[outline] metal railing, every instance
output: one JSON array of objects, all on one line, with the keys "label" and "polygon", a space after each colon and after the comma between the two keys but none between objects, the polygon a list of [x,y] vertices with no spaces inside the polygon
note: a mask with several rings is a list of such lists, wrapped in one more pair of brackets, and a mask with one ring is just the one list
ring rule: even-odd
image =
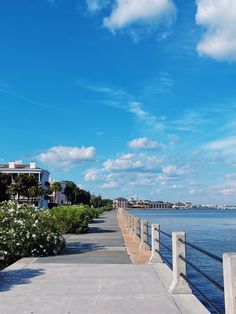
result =
[{"label": "metal railing", "polygon": [[[134,236],[141,241],[140,248],[151,249],[152,251],[152,255],[150,259],[150,263],[163,263],[163,260],[172,270],[172,282],[168,292],[174,294],[193,293],[189,286],[201,297],[208,306],[214,310],[214,313],[224,313],[224,311],[201,290],[194,280],[194,278],[189,272],[189,268],[191,269],[212,285],[212,287],[217,288],[222,293],[224,293],[225,307],[225,314],[236,314],[236,271],[236,253],[224,253],[222,258],[196,245],[186,241],[185,234],[184,232],[173,232],[170,234],[164,231],[160,230],[160,225],[156,224],[150,226],[147,221],[140,222],[140,220],[136,221],[134,216],[127,214],[126,226]],[[189,255],[186,252],[186,247],[188,247],[223,265],[224,277],[224,286],[210,276],[204,271],[194,264],[193,260],[188,259]],[[164,242],[162,240],[162,235],[172,240],[172,246],[170,247]],[[166,256],[172,253],[172,264]],[[164,254],[161,249],[162,247],[164,250]]]},{"label": "metal railing", "polygon": [[[131,231],[137,234],[138,238],[151,248],[152,252],[152,256],[149,261],[154,260],[157,262],[164,262],[172,269],[173,279],[169,290],[172,294],[185,293],[191,293],[189,286],[213,309],[215,313],[221,314],[225,312],[214,302],[197,286],[189,273],[188,269],[189,267],[206,280],[213,286],[217,288],[220,292],[224,293],[225,303],[226,309],[226,314],[236,314],[236,288],[234,283],[236,280],[235,267],[236,269],[236,253],[225,253],[223,258],[216,255],[196,245],[186,241],[184,232],[174,232],[170,234],[160,229],[160,226],[156,224],[150,226],[147,221],[140,222],[135,227],[134,224],[127,224]],[[188,247],[199,253],[203,254],[206,256],[223,265],[224,275],[224,286],[206,273],[196,265],[187,257],[189,256],[186,252],[186,247]],[[162,235],[172,240],[172,246],[170,247],[164,242],[162,240]],[[172,262],[166,257],[165,250],[172,255]],[[162,247],[164,250],[164,254],[161,249]],[[135,220],[129,219],[130,222]],[[177,290],[181,287],[181,291]]]},{"label": "metal railing", "polygon": [[[182,273],[179,274],[205,301],[205,302],[219,314],[224,313],[214,302],[210,300],[206,294],[202,291],[193,283],[188,274],[186,275]],[[216,287],[222,292],[224,293],[224,286],[212,278],[198,267],[191,262],[186,258],[179,254],[179,258],[199,274],[203,277],[209,282]],[[201,253],[210,258],[222,264],[223,264],[223,259],[220,257],[204,249],[189,242],[185,241],[181,239],[178,239],[179,242],[189,247],[190,247],[196,251]]]},{"label": "metal railing", "polygon": [[[167,264],[172,271],[173,267],[173,266],[171,261],[161,252],[161,247],[159,250],[155,250],[161,257],[166,264]],[[165,248],[172,256],[172,248],[171,248],[161,241],[161,236],[158,241],[158,239],[155,239],[155,241],[159,243],[159,246]],[[159,229],[160,230],[157,230],[157,228],[154,229],[157,231],[159,231],[160,234],[165,236],[169,238],[171,238],[173,237],[169,234]]]},{"label": "metal railing", "polygon": [[136,234],[140,239],[141,237],[141,224],[139,221],[137,228]]}]

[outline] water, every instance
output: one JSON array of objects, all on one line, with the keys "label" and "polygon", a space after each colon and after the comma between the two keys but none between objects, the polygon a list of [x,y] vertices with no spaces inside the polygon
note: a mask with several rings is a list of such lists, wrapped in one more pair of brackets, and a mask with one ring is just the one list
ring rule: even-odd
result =
[{"label": "water", "polygon": [[[150,224],[153,223],[158,223],[163,231],[170,233],[174,231],[184,231],[186,234],[186,240],[217,255],[222,257],[224,252],[236,252],[236,210],[202,210],[135,210],[129,211],[144,220],[148,220]],[[222,284],[223,284],[223,273],[222,264],[188,247],[187,248],[187,258],[212,278]],[[187,272],[189,277],[198,288],[207,295],[210,300],[217,304],[220,309],[224,312],[224,303],[223,292],[222,292],[194,270],[187,266]],[[171,239],[161,234],[161,241],[170,247],[171,247]],[[171,255],[164,247],[161,251],[171,262]],[[203,301],[196,291],[194,291],[197,296],[208,308],[211,313],[217,313]]]}]

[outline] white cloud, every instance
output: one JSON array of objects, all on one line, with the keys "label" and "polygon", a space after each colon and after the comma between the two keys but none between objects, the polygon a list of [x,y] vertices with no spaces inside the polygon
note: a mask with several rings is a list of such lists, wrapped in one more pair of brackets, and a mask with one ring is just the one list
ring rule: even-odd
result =
[{"label": "white cloud", "polygon": [[236,179],[230,178],[230,179],[226,177],[224,181],[221,185],[216,188],[216,192],[225,196],[235,196],[236,190]]},{"label": "white cloud", "polygon": [[37,156],[37,159],[41,162],[53,168],[57,168],[64,167],[65,169],[66,170],[83,162],[93,160],[95,156],[95,148],[93,147],[83,147],[85,146],[80,147],[74,146],[75,147],[65,146],[55,146],[50,148],[46,151],[41,153]]},{"label": "white cloud", "polygon": [[105,18],[104,19],[104,25],[112,31],[114,31],[135,23],[140,22],[148,24],[159,24],[163,22],[171,23],[172,20],[176,12],[176,8],[172,0],[116,0],[116,4],[110,16]]},{"label": "white cloud", "polygon": [[236,154],[236,136],[231,136],[229,137],[228,137],[213,141],[206,144],[205,147],[207,149],[218,151],[220,151],[224,154]]},{"label": "white cloud", "polygon": [[146,137],[141,137],[143,138],[137,138],[129,142],[128,141],[128,146],[133,149],[140,150],[146,150],[146,149],[150,150],[155,149],[159,147],[159,145],[157,141],[150,140]]},{"label": "white cloud", "polygon": [[197,2],[198,10],[197,8],[196,20],[197,24],[202,25],[206,28],[206,32],[199,43],[197,49],[200,55],[207,55],[217,60],[227,60],[236,61],[236,0],[198,0]]},{"label": "white cloud", "polygon": [[113,181],[109,182],[106,182],[99,186],[102,188],[107,189],[113,189],[118,187],[118,183]]},{"label": "white cloud", "polygon": [[188,174],[192,171],[191,170],[188,166],[184,166],[180,167],[179,168],[173,165],[169,165],[162,168],[163,175],[164,174],[170,176],[181,176],[187,174]]},{"label": "white cloud", "polygon": [[103,165],[105,170],[125,170],[138,169],[142,168],[142,162],[139,160],[134,160],[135,155],[131,154],[123,154],[118,158],[113,160],[111,159],[106,160]]},{"label": "white cloud", "polygon": [[97,170],[95,169],[90,169],[86,171],[85,174],[85,181],[89,181],[90,182],[94,181],[98,181],[100,180],[100,176]]},{"label": "white cloud", "polygon": [[158,170],[160,164],[163,160],[163,159],[155,157],[156,156],[147,156],[143,154],[123,154],[118,157],[119,158],[113,159],[108,159],[108,160],[104,162],[103,166],[105,171],[140,171],[140,172],[145,171]]},{"label": "white cloud", "polygon": [[132,113],[140,120],[151,126],[154,130],[162,130],[165,128],[163,123],[158,121],[156,117],[143,109],[142,104],[138,102],[133,102],[131,103],[130,104],[128,110]]},{"label": "white cloud", "polygon": [[76,84],[88,90],[96,93],[103,94],[105,99],[102,100],[102,104],[105,105],[123,110],[130,113],[138,120],[142,122],[142,129],[144,123],[149,127],[154,130],[164,130],[165,126],[164,121],[159,121],[156,116],[145,110],[143,103],[135,101],[135,97],[129,94],[124,90],[119,88],[115,88],[105,85],[96,85],[84,83],[83,80],[77,80]]},{"label": "white cloud", "polygon": [[88,11],[92,13],[93,13],[100,10],[104,8],[108,5],[110,1],[108,0],[86,0],[87,4]]},{"label": "white cloud", "polygon": [[87,0],[87,2],[88,10],[92,12],[96,11],[100,9],[99,5],[98,0]]}]

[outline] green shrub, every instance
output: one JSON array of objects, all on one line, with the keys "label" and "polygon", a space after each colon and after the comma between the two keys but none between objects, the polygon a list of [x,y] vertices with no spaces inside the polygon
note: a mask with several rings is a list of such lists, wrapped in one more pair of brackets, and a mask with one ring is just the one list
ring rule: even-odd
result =
[{"label": "green shrub", "polygon": [[111,204],[101,207],[102,212],[111,211],[113,208],[112,204]]},{"label": "green shrub", "polygon": [[98,218],[100,214],[107,210],[111,210],[113,207],[108,206],[97,208],[90,207],[86,205],[63,205],[50,209],[50,212],[54,215],[57,220],[61,230],[62,234],[69,233],[74,233],[78,234],[87,232],[89,227],[88,228],[89,223],[95,218]]},{"label": "green shrub", "polygon": [[52,208],[50,211],[55,217],[58,222],[60,226],[62,234],[63,233],[77,233],[75,234],[87,232],[86,231],[88,230],[88,225],[91,219],[91,216],[90,207],[86,206],[81,206],[63,205],[65,206],[60,206]]},{"label": "green shrub", "polygon": [[49,210],[44,210],[40,211],[36,209],[34,205],[26,204],[20,205],[12,201],[0,203],[0,256],[4,256],[4,263],[9,264],[22,257],[35,256],[41,256],[54,255],[58,253],[63,249],[65,242],[62,236],[59,226],[55,217],[51,214]]}]

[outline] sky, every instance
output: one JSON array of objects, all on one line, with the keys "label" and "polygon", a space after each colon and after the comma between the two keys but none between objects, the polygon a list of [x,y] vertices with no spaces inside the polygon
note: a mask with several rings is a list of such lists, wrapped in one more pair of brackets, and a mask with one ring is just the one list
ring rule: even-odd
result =
[{"label": "sky", "polygon": [[236,0],[36,0],[0,0],[0,163],[17,160],[26,163],[34,159],[39,166],[49,170],[54,180],[74,180],[79,186],[104,197],[121,197],[169,201],[191,201],[195,204],[236,204]]}]

